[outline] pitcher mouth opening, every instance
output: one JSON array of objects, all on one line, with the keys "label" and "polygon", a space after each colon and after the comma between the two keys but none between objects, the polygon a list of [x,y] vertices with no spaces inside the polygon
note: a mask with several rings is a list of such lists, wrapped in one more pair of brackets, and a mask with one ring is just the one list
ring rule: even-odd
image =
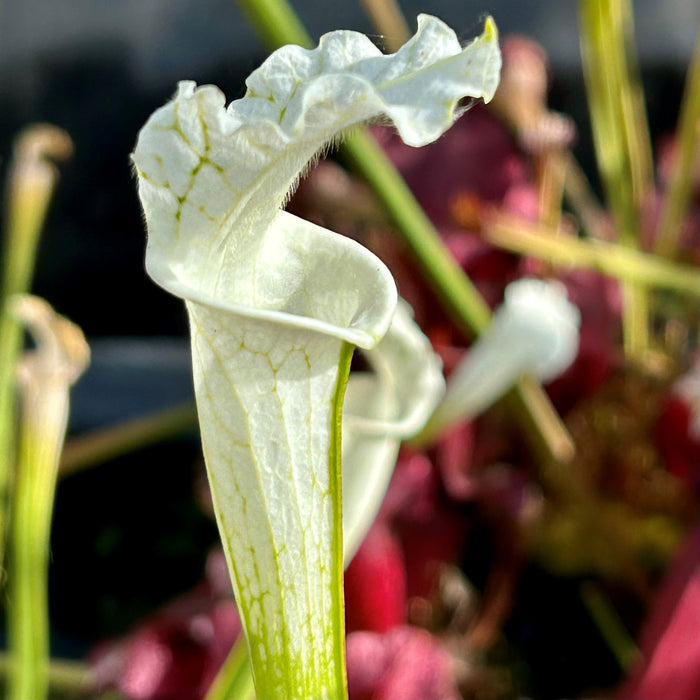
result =
[{"label": "pitcher mouth opening", "polygon": [[[385,334],[391,321],[395,304],[386,304],[387,309],[392,309],[391,313],[385,313],[386,318],[377,323],[365,309],[358,308],[357,312],[347,325],[341,326],[321,319],[272,308],[258,308],[220,299],[201,292],[179,279],[167,266],[152,266],[149,270],[149,275],[162,288],[185,301],[208,307],[222,313],[236,315],[267,322],[279,324],[292,328],[315,332],[343,340],[363,349],[372,349]],[[362,328],[372,328],[371,332]]]}]

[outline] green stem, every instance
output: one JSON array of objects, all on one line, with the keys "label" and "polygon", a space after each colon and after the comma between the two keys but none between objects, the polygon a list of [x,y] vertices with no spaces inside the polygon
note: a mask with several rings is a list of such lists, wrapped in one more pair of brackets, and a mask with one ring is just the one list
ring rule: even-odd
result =
[{"label": "green stem", "polygon": [[661,215],[655,247],[655,253],[672,258],[675,256],[682,229],[683,220],[687,212],[691,199],[694,176],[693,170],[697,162],[697,156],[700,145],[700,33],[696,41],[695,51],[688,72],[675,144],[675,150],[668,188]]},{"label": "green stem", "polygon": [[35,404],[24,411],[18,461],[10,585],[12,605],[8,608],[9,649],[13,665],[8,688],[8,698],[31,698],[39,700],[46,697],[48,686],[49,648],[48,570],[50,544],[50,532],[59,457],[64,433],[68,407],[67,391],[47,396],[45,402]]},{"label": "green stem", "polygon": [[624,626],[611,602],[597,583],[590,581],[582,584],[580,590],[581,597],[592,619],[595,623],[608,646],[614,655],[621,670],[628,671],[635,663],[641,659],[641,654],[634,641]]},{"label": "green stem", "polygon": [[[620,242],[631,247],[639,247],[642,201],[652,192],[652,162],[650,141],[633,43],[631,6],[629,0],[579,0],[581,50],[597,161]],[[625,282],[622,287],[625,301],[623,312],[624,349],[631,359],[642,360],[649,349],[649,333],[648,304],[645,291],[631,282]]]},{"label": "green stem", "polygon": [[295,44],[307,48],[313,48],[313,41],[292,7],[286,0],[238,0],[238,4],[257,33],[269,49],[273,50],[287,44]]},{"label": "green stem", "polygon": [[11,488],[15,451],[16,418],[15,413],[15,373],[17,359],[21,350],[23,334],[19,324],[9,312],[8,300],[12,295],[26,293],[31,285],[38,243],[58,177],[57,170],[46,158],[62,159],[68,155],[72,147],[69,137],[57,128],[45,125],[27,128],[17,139],[8,182],[4,228],[2,287],[0,291],[0,571],[3,565],[9,518],[9,492]]},{"label": "green stem", "polygon": [[352,167],[359,172],[371,187],[408,245],[422,269],[461,329],[471,335],[479,335],[490,324],[490,311],[488,306],[450,253],[433,225],[396,169],[370,135],[365,131],[357,131],[343,143],[342,151]]},{"label": "green stem", "polygon": [[557,231],[547,227],[508,217],[499,216],[485,226],[485,234],[488,240],[495,245],[516,253],[533,256],[553,264],[594,269],[612,277],[644,287],[657,287],[693,297],[700,297],[700,271],[697,267],[673,262],[666,259],[626,247],[594,239],[580,239],[567,235],[559,235]]},{"label": "green stem", "polygon": [[638,245],[638,227],[642,202],[653,189],[651,146],[634,48],[632,30],[632,13],[629,0],[579,0],[581,48],[594,141],[599,168],[621,241],[627,245]]},{"label": "green stem", "polygon": [[396,52],[410,37],[410,32],[405,18],[396,0],[360,0],[373,25],[383,39],[387,51]]},{"label": "green stem", "polygon": [[[90,668],[85,663],[60,659],[52,659],[48,671],[49,684],[51,689],[69,697],[81,696],[89,694],[94,698],[94,683]],[[6,654],[0,653],[0,677],[7,677],[10,673],[12,666],[11,660]]]},{"label": "green stem", "polygon": [[[15,371],[16,363],[21,347],[22,336],[20,327],[11,317],[7,309],[7,297],[4,293],[0,301],[0,499],[0,572],[4,569],[5,550],[10,512],[10,495],[13,485],[14,474],[16,421],[15,410]],[[5,577],[3,573],[0,577],[0,589],[4,585]]]},{"label": "green stem", "polygon": [[21,390],[21,417],[9,568],[8,645],[12,666],[7,690],[9,698],[31,698],[38,700],[45,698],[48,690],[49,647],[48,575],[50,548],[50,533],[59,461],[68,418],[69,389],[89,363],[89,349],[80,329],[63,317],[58,316],[48,304],[40,298],[26,295],[12,298],[12,310],[27,327],[35,342],[36,348],[23,357],[18,367],[18,385]]}]

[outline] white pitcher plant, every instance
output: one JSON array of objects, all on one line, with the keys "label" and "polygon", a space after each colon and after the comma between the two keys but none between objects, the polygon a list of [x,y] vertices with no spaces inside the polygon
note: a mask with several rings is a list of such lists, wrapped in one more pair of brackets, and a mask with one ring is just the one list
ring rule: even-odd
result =
[{"label": "white pitcher plant", "polygon": [[[495,24],[488,18],[483,34],[464,49],[450,27],[434,17],[420,15],[417,33],[397,53],[383,56],[366,36],[345,30],[326,34],[313,51],[289,45],[273,53],[247,80],[246,96],[225,106],[225,96],[216,88],[182,81],[174,99],[153,114],[140,133],[133,157],[148,231],[146,268],[156,283],[185,301],[190,319],[195,388],[204,452],[217,520],[246,634],[257,694],[266,698],[346,697],[342,580],[344,554],[341,500],[341,450],[345,454],[347,555],[357,547],[377,508],[391,472],[400,440],[420,430],[443,392],[440,365],[405,309],[396,312],[397,296],[394,280],[383,264],[361,245],[280,210],[307,164],[353,125],[382,116],[390,119],[407,145],[420,146],[437,139],[463,111],[459,101],[466,96],[491,99],[498,83],[500,60]],[[341,414],[353,347],[368,351],[377,376],[357,376],[349,386],[350,410],[346,419],[347,441],[341,446]]]}]

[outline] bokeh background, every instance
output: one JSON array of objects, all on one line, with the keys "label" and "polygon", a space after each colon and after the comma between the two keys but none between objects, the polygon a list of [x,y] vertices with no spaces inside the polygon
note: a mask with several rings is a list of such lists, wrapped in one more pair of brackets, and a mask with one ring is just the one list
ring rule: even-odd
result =
[{"label": "bokeh background", "polygon": [[[75,156],[61,167],[62,176],[40,248],[33,290],[82,327],[93,349],[93,365],[75,391],[70,428],[72,435],[170,405],[191,396],[185,310],[180,302],[154,286],[143,271],[145,235],[129,159],[138,131],[150,113],[168,99],[180,78],[219,85],[230,100],[243,95],[245,77],[267,55],[233,0],[4,0],[0,5],[0,172],[4,182],[13,139],[26,124],[48,121],[67,130],[75,144]],[[147,449],[62,480],[57,497],[51,573],[53,647],[58,656],[79,657],[99,638],[124,632],[133,622],[200,579],[207,552],[216,541],[216,528],[197,506],[192,487],[200,476],[199,446],[194,433],[173,443]],[[537,40],[548,52],[551,64],[550,107],[572,115],[580,132],[575,154],[593,179],[594,169],[580,63],[575,1],[491,0],[487,3],[467,0],[402,1],[407,18],[426,11],[447,20],[465,39],[478,33],[484,13],[493,14],[502,34],[520,33]],[[652,134],[656,138],[674,128],[685,72],[700,21],[698,0],[634,1],[637,42]],[[375,33],[357,1],[300,0],[294,4],[313,37],[340,27]]]}]

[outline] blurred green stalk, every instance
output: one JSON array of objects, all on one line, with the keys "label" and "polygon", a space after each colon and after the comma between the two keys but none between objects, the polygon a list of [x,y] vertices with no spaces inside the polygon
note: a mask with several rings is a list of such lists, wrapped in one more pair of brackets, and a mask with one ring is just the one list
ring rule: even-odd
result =
[{"label": "blurred green stalk", "polygon": [[44,699],[47,694],[49,677],[48,571],[50,529],[55,489],[54,464],[57,459],[58,441],[63,433],[63,425],[52,435],[29,419],[22,430],[19,453],[14,516],[15,529],[12,539],[10,583],[10,606],[8,612],[8,626],[11,662],[7,696],[8,700],[19,698]]},{"label": "blurred green stalk", "polygon": [[287,44],[295,44],[307,48],[313,48],[313,41],[291,5],[285,0],[237,0],[239,6],[252,26],[270,50],[273,50]]},{"label": "blurred green stalk", "polygon": [[[630,0],[578,0],[581,50],[594,143],[598,165],[612,213],[619,242],[630,247],[639,247],[642,202],[653,190],[651,145],[634,47],[632,9]],[[650,331],[648,301],[646,291],[634,282],[624,282],[623,289],[625,301],[623,313],[624,345],[628,358],[642,361],[648,352]]]},{"label": "blurred green stalk", "polygon": [[31,285],[38,242],[58,178],[58,171],[49,159],[60,160],[70,156],[73,146],[67,134],[56,127],[48,125],[35,125],[24,130],[15,142],[13,159],[9,170],[4,228],[2,284],[0,292],[0,571],[3,565],[9,518],[9,495],[12,485],[14,467],[16,422],[15,415],[15,378],[16,362],[22,346],[22,329],[9,312],[8,299],[15,294],[27,292]]},{"label": "blurred green stalk", "polygon": [[46,697],[48,689],[49,649],[48,570],[50,552],[50,532],[59,461],[67,423],[70,387],[84,371],[89,361],[89,349],[79,328],[54,312],[43,299],[27,295],[16,295],[9,300],[12,313],[27,327],[35,341],[36,349],[26,352],[18,362],[17,373],[21,399],[21,414],[8,583],[10,605],[7,612],[8,642],[11,664],[7,693],[8,699],[27,698],[41,700]]},{"label": "blurred green stalk", "polygon": [[562,235],[555,229],[506,216],[498,216],[485,225],[485,236],[494,245],[519,254],[529,255],[556,265],[591,268],[623,281],[632,282],[643,287],[657,287],[693,297],[700,297],[700,275],[697,267],[673,262],[662,257],[595,239],[581,239],[568,235]]},{"label": "blurred green stalk", "polygon": [[696,40],[695,51],[688,70],[674,147],[673,161],[669,178],[668,188],[662,210],[655,245],[655,253],[671,258],[675,256],[682,229],[683,220],[688,210],[693,189],[694,173],[700,147],[700,32]]},{"label": "blurred green stalk", "polygon": [[622,671],[628,671],[636,663],[642,659],[642,655],[621,620],[616,610],[600,586],[592,581],[585,581],[580,588],[580,594],[585,606],[607,645],[614,655],[619,666]]},{"label": "blurred green stalk", "polygon": [[[50,665],[48,673],[50,687],[59,697],[84,697],[89,696],[93,698],[98,697],[95,693],[94,684],[90,667],[83,662],[59,659],[52,659]],[[9,674],[12,667],[12,662],[6,654],[0,652],[0,675],[4,680]]]},{"label": "blurred green stalk", "polygon": [[396,52],[410,38],[411,34],[397,0],[359,0],[383,40],[385,51]]},{"label": "blurred green stalk", "polygon": [[489,325],[491,316],[490,309],[444,244],[437,231],[394,166],[368,132],[362,130],[353,133],[342,145],[342,152],[353,169],[357,170],[371,187],[416,258],[432,285],[439,293],[454,319],[462,330],[473,336],[478,336]]}]

